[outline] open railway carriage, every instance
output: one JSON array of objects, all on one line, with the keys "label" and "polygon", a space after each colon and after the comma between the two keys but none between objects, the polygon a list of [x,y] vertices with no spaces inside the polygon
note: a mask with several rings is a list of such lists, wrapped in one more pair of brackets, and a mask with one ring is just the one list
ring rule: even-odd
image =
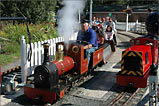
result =
[{"label": "open railway carriage", "polygon": [[158,40],[154,40],[149,38],[135,38],[130,41],[131,45],[131,47],[127,49],[122,52],[121,67],[121,72],[120,70],[117,74],[117,84],[121,86],[126,86],[130,85],[137,88],[143,88],[147,87],[147,78],[149,77],[149,73],[152,68],[157,68],[158,60]]},{"label": "open railway carriage", "polygon": [[54,61],[50,61],[49,58],[48,52],[49,44],[44,44],[44,61],[42,65],[38,66],[35,68],[32,82],[27,84],[24,88],[24,92],[28,97],[33,99],[38,97],[43,101],[52,103],[58,99],[63,97],[67,89],[70,88],[75,81],[80,81],[80,79],[87,75],[92,73],[93,69],[98,65],[102,63],[103,61],[108,59],[112,54],[115,50],[115,49],[114,45],[112,41],[105,41],[105,43],[98,48],[92,55],[90,60],[90,64],[88,66],[88,58],[85,54],[85,52],[84,48],[85,42],[81,41],[69,41],[68,43],[60,42],[56,44],[56,58]]}]

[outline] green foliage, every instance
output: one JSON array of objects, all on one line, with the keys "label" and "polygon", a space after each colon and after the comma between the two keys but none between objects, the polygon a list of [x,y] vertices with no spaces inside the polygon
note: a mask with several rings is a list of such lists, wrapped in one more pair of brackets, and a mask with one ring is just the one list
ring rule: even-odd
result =
[{"label": "green foliage", "polygon": [[6,65],[8,63],[13,62],[12,56],[11,55],[7,55],[4,54],[0,55],[0,62],[2,66]]},{"label": "green foliage", "polygon": [[0,54],[0,62],[2,66],[9,64],[7,63],[11,63],[15,62],[15,61],[20,59],[20,51],[16,52],[18,53],[8,55],[6,54]]},{"label": "green foliage", "polygon": [[20,58],[20,44],[13,42],[11,42],[0,40],[0,45],[2,45],[2,48],[0,50],[0,64],[3,66],[9,63],[13,63],[15,60],[19,60]]},{"label": "green foliage", "polygon": [[[53,38],[58,36],[57,32],[55,30],[52,25],[53,24],[42,24],[38,25],[34,24],[29,24],[29,28],[31,35],[31,42],[35,42],[49,39]],[[8,26],[3,27],[1,31],[0,32],[0,36],[1,36],[10,40],[13,42],[18,42],[20,45],[21,35],[25,35],[25,37],[28,44],[28,37],[27,32],[26,28],[27,29],[25,24],[17,24],[13,25],[11,24],[6,25]]]},{"label": "green foliage", "polygon": [[0,1],[1,11],[0,10],[1,16],[2,17],[22,17],[22,14],[28,18],[30,23],[39,23],[48,22],[52,21],[54,17],[54,13],[56,4],[56,0],[48,0],[44,1],[34,0],[25,0],[21,1]]},{"label": "green foliage", "polygon": [[[16,43],[8,43],[6,44],[5,44],[3,48],[0,49],[0,53],[7,54],[8,55],[17,53],[17,50],[21,50],[20,49],[20,45]],[[18,52],[19,52],[20,51],[18,51]]]},{"label": "green foliage", "polygon": [[[5,41],[0,39],[0,45],[3,45],[1,49],[0,50],[0,64],[5,65],[9,63],[11,63],[18,59],[20,59],[20,45],[21,35],[25,35],[26,40],[28,43],[28,38],[26,29],[26,25],[24,24],[17,24],[13,25],[11,24],[7,24],[7,25],[3,27],[0,31],[0,37],[6,38],[10,40],[11,41]],[[30,33],[31,33],[32,42],[35,42],[50,39],[58,36],[57,33],[53,27],[52,24],[43,24],[37,25],[33,24],[29,24]]]}]

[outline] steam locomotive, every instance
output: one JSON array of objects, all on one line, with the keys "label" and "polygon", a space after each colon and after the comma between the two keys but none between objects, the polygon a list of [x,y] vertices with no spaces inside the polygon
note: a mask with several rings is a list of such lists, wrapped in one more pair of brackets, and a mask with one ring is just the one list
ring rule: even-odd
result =
[{"label": "steam locomotive", "polygon": [[62,42],[57,43],[56,46],[56,58],[54,61],[50,61],[49,55],[48,54],[49,44],[47,43],[44,44],[44,60],[43,64],[36,67],[34,71],[33,80],[24,87],[24,94],[25,94],[30,98],[34,99],[38,97],[43,101],[46,102],[52,103],[57,100],[63,97],[68,88],[72,87],[73,83],[81,78],[93,73],[93,69],[97,67],[99,65],[103,64],[103,61],[107,61],[111,56],[114,51],[115,53],[115,46],[112,40],[108,41],[105,41],[105,43],[100,45],[99,46],[97,50],[93,53],[92,53],[89,64],[88,63],[88,57],[86,51],[83,46],[87,44],[87,42],[81,41],[69,41],[68,43]]},{"label": "steam locomotive", "polygon": [[147,80],[149,76],[149,74],[153,74],[157,73],[158,63],[158,40],[150,38],[136,38],[130,40],[131,47],[130,47],[122,52],[121,67],[121,72],[120,70],[117,74],[117,84],[121,86],[132,86],[136,88],[143,88],[147,87]]}]

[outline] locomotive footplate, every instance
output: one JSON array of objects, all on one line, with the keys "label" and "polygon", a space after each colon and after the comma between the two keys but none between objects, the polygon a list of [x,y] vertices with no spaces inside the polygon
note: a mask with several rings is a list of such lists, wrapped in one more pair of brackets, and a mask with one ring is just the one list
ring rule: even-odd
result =
[{"label": "locomotive footplate", "polygon": [[[39,99],[44,102],[49,103],[53,103],[58,100],[62,98],[67,92],[68,90],[69,92],[70,88],[77,86],[78,86],[84,77],[81,77],[84,75],[77,75],[75,76],[74,77],[73,75],[71,80],[68,79],[72,76],[70,76],[67,78],[65,76],[64,79],[62,77],[61,79],[62,75],[60,78],[61,80],[59,82],[58,87],[54,87],[51,91],[49,88],[36,88],[33,83],[33,81],[31,81],[31,83],[25,85],[27,86],[24,86],[24,94],[26,94],[28,98],[35,99]],[[65,78],[65,80],[63,83],[63,81]],[[67,84],[65,81],[67,80]]]},{"label": "locomotive footplate", "polygon": [[149,71],[147,71],[143,77],[135,76],[128,76],[120,74],[122,72],[118,72],[117,74],[117,78],[116,81],[117,79],[117,84],[121,86],[128,86],[129,84],[133,84],[133,87],[140,88],[138,87],[143,88],[147,87],[147,80],[149,75]]},{"label": "locomotive footplate", "polygon": [[32,99],[40,99],[42,101],[49,103],[54,103],[54,101],[56,101],[64,96],[65,92],[64,94],[64,90],[63,87],[59,88],[58,87],[56,88],[52,91],[50,91],[50,90],[45,88],[45,89],[40,88],[36,88],[35,89],[34,84],[26,84],[28,85],[24,86],[24,94],[28,95],[26,96]]}]

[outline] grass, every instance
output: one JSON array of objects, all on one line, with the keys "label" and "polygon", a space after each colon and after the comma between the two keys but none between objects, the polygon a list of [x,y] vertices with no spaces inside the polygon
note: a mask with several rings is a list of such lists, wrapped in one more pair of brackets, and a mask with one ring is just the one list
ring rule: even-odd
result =
[{"label": "grass", "polygon": [[4,66],[10,63],[14,63],[15,61],[20,59],[20,45],[17,43],[13,42],[9,42],[0,40],[0,44],[3,45],[1,49],[0,50],[0,63],[3,67]]},{"label": "grass", "polygon": [[14,54],[8,55],[4,54],[0,54],[0,63],[3,67],[4,66],[10,63],[14,63],[16,61],[14,60],[20,59],[20,54]]}]

